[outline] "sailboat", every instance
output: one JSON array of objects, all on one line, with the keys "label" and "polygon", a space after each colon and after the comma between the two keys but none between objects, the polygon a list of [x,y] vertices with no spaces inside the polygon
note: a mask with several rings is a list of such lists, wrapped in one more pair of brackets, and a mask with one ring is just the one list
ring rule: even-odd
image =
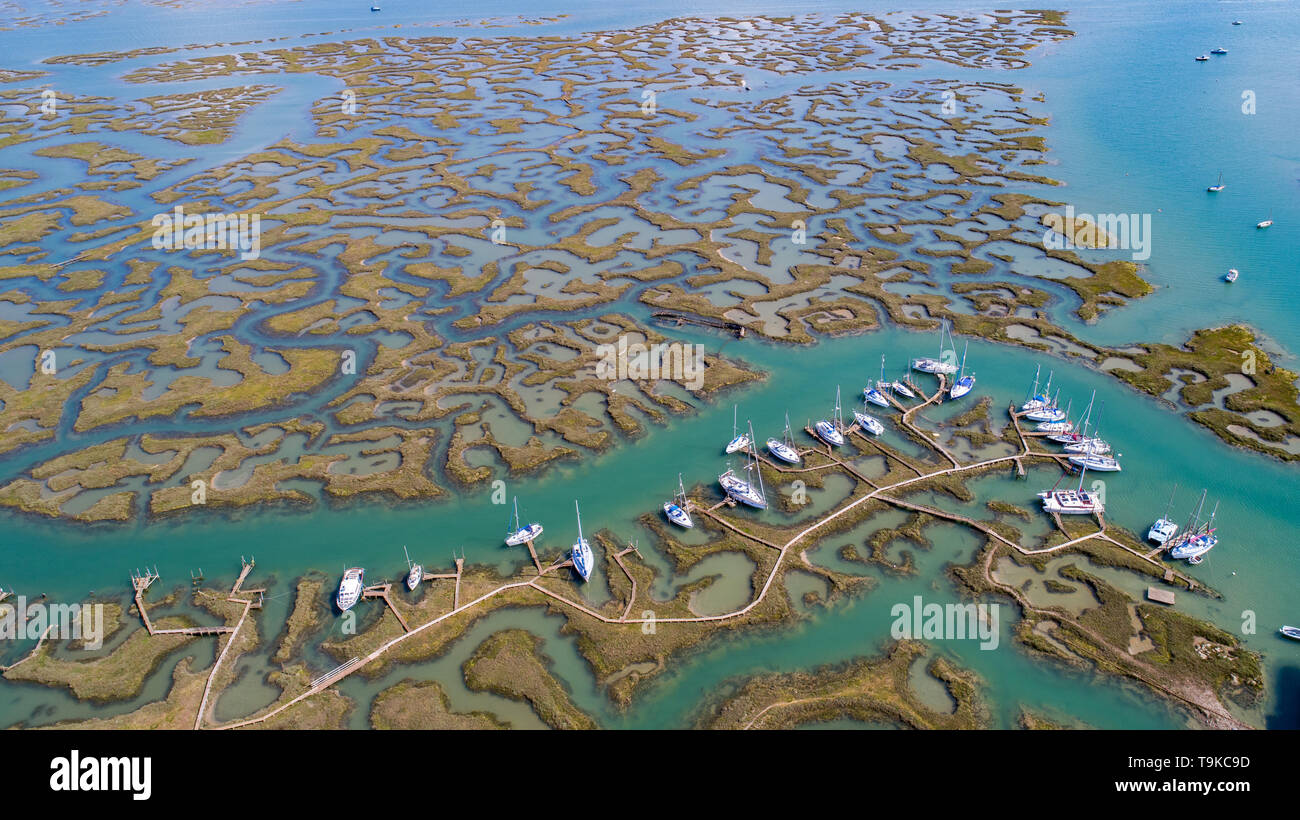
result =
[{"label": "sailboat", "polygon": [[408,575],[406,579],[406,584],[409,591],[414,591],[418,586],[423,578],[424,571],[422,565],[417,563],[413,564],[410,560],[405,544],[404,546],[404,552],[408,566]]},{"label": "sailboat", "polygon": [[889,401],[883,392],[884,378],[884,361],[885,357],[882,354],[881,361],[881,378],[877,383],[875,387],[868,387],[864,389],[864,399],[869,402],[876,405],[887,408],[891,406]]},{"label": "sailboat", "polygon": [[1225,48],[1221,47],[1217,47],[1212,49],[1210,53],[1216,55],[1226,55],[1229,51]]},{"label": "sailboat", "polygon": [[667,518],[673,523],[687,529],[693,528],[693,522],[687,510],[688,504],[681,475],[679,472],[679,492],[673,500],[664,503],[663,510]]},{"label": "sailboat", "polygon": [[963,351],[960,375],[949,390],[949,399],[957,399],[962,397],[969,393],[973,388],[975,384],[975,379],[973,374],[966,376],[964,371],[969,343],[967,341]]},{"label": "sailboat", "polygon": [[889,387],[895,392],[909,398],[916,398],[916,394],[909,385],[899,379],[895,379],[890,383]]},{"label": "sailboat", "polygon": [[580,512],[577,500],[575,500],[575,511],[577,515],[578,537],[572,548],[571,556],[575,570],[581,577],[584,582],[588,581],[593,567],[593,554],[587,541],[582,535]]},{"label": "sailboat", "polygon": [[738,407],[733,404],[733,437],[727,445],[725,449],[725,454],[732,454],[738,451],[749,448],[752,440],[745,434],[741,433],[737,434]]},{"label": "sailboat", "polygon": [[1104,503],[1098,494],[1081,490],[1087,468],[1081,469],[1078,487],[1073,490],[1058,490],[1055,485],[1051,490],[1037,494],[1043,502],[1044,511],[1062,514],[1081,514],[1104,513]]},{"label": "sailboat", "polygon": [[1025,418],[1039,422],[1053,422],[1065,420],[1066,414],[1058,407],[1059,387],[1057,393],[1049,399],[1045,398],[1038,406],[1024,413]]},{"label": "sailboat", "polygon": [[521,526],[518,512],[517,497],[513,500],[514,508],[514,529],[507,532],[505,540],[506,546],[517,546],[536,539],[542,534],[543,528],[540,523],[534,522],[526,526]]},{"label": "sailboat", "polygon": [[1260,222],[1256,224],[1257,229],[1264,229],[1269,227],[1273,224],[1273,220],[1270,212],[1269,218],[1265,220]]},{"label": "sailboat", "polygon": [[1164,513],[1151,527],[1147,535],[1148,540],[1158,544],[1164,545],[1175,535],[1179,527],[1169,516],[1178,485],[1175,486]]},{"label": "sailboat", "polygon": [[864,412],[854,410],[854,416],[857,424],[864,429],[874,435],[878,436],[883,434],[885,430],[882,423],[872,416]]},{"label": "sailboat", "polygon": [[1072,408],[1072,401],[1067,404],[1064,420],[1052,422],[1044,422],[1036,424],[1036,431],[1055,434],[1066,434],[1071,433],[1074,429],[1073,423],[1068,419]]},{"label": "sailboat", "polygon": [[944,338],[947,332],[947,321],[943,320],[941,324],[941,335],[939,349],[939,358],[922,358],[914,359],[911,363],[911,367],[915,370],[936,375],[952,375],[958,370],[955,363],[943,361],[944,348]]},{"label": "sailboat", "polygon": [[1170,548],[1170,556],[1176,559],[1185,559],[1195,566],[1204,560],[1204,556],[1217,545],[1218,541],[1213,524],[1214,519],[1217,514],[1217,502],[1215,508],[1207,522],[1194,530],[1184,534],[1177,544]]},{"label": "sailboat", "polygon": [[1020,412],[1025,413],[1039,409],[1048,405],[1049,401],[1048,397],[1045,393],[1050,393],[1051,380],[1052,376],[1049,372],[1049,378],[1043,395],[1038,392],[1039,386],[1039,379],[1041,372],[1041,365],[1037,365],[1033,386],[1030,391],[1026,401],[1020,406]]},{"label": "sailboat", "polygon": [[801,457],[794,446],[787,412],[785,419],[785,426],[782,439],[767,439],[766,444],[767,449],[777,458],[789,464],[797,465],[801,463]]},{"label": "sailboat", "polygon": [[[1066,452],[1075,453],[1067,460],[1076,465],[1099,471],[1120,471],[1121,467],[1118,461],[1108,455],[1111,450],[1110,445],[1100,438],[1099,434],[1100,424],[1097,428],[1098,435],[1092,438],[1085,437],[1081,441],[1064,447]],[[1104,409],[1104,401],[1101,408]]]},{"label": "sailboat", "polygon": [[765,509],[768,505],[762,485],[761,474],[756,454],[751,449],[745,470],[757,474],[757,489],[749,482],[741,478],[731,469],[719,476],[719,482],[726,494],[730,497],[740,502],[757,509]]},{"label": "sailboat", "polygon": [[844,425],[842,418],[840,399],[840,389],[838,385],[836,399],[831,420],[820,420],[814,426],[815,433],[824,442],[834,447],[842,446],[845,441],[843,434]]},{"label": "sailboat", "polygon": [[1218,182],[1214,185],[1206,187],[1207,192],[1211,192],[1216,193],[1222,191],[1225,187],[1222,182],[1222,173],[1219,174]]}]

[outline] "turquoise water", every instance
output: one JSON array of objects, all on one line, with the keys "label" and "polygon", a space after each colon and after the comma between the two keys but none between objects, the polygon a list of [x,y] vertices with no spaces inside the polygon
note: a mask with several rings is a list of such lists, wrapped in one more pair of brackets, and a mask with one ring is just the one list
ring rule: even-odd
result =
[{"label": "turquoise water", "polygon": [[[1247,320],[1281,346],[1288,360],[1300,347],[1289,291],[1300,227],[1297,89],[1300,23],[1287,3],[1146,4],[1070,3],[1074,39],[1033,50],[1029,70],[993,73],[935,66],[885,76],[894,84],[927,77],[1008,82],[1045,94],[1050,158],[1046,173],[1067,183],[1057,194],[1085,212],[1152,212],[1156,236],[1145,274],[1158,292],[1087,327],[1058,314],[1083,338],[1108,343],[1155,339],[1177,343],[1193,328]],[[268,609],[264,631],[273,637],[284,616],[292,579],[313,568],[333,574],[343,565],[364,564],[372,577],[395,577],[403,571],[402,544],[431,569],[449,569],[453,550],[503,571],[522,566],[521,553],[499,546],[508,513],[484,488],[442,502],[391,505],[367,501],[203,513],[146,524],[78,526],[4,514],[0,585],[63,601],[125,589],[130,569],[157,564],[166,589],[201,567],[213,581],[234,580],[239,554],[257,556],[258,576],[274,575],[279,604]],[[1082,402],[1094,388],[1105,405],[1105,432],[1124,456],[1125,472],[1107,478],[1108,520],[1142,533],[1164,507],[1172,484],[1179,484],[1179,517],[1201,486],[1219,499],[1220,548],[1192,573],[1224,593],[1222,602],[1179,596],[1179,606],[1238,634],[1247,609],[1258,618],[1259,633],[1242,638],[1263,654],[1271,694],[1300,674],[1300,649],[1274,637],[1276,625],[1298,620],[1292,595],[1300,576],[1293,500],[1300,492],[1296,468],[1227,447],[1213,436],[1100,372],[976,340],[969,357],[996,412],[1024,394],[1036,362],[1055,369],[1063,392]],[[825,414],[838,383],[850,397],[874,374],[882,351],[896,362],[932,350],[934,339],[894,328],[863,337],[831,340],[803,350],[679,333],[767,372],[767,379],[599,455],[509,483],[508,491],[547,526],[544,556],[572,541],[571,501],[581,499],[587,529],[608,528],[622,541],[638,537],[649,562],[665,567],[634,520],[657,507],[682,472],[688,484],[709,484],[726,463],[719,450],[730,434],[733,398],[761,438],[776,434],[787,409],[796,428]],[[903,579],[877,573],[876,589],[777,631],[726,636],[693,653],[651,684],[626,716],[613,713],[554,620],[524,612],[495,615],[491,624],[536,628],[578,703],[609,726],[688,726],[701,708],[700,692],[712,692],[737,675],[803,668],[879,651],[888,640],[890,606],[919,594],[940,603],[957,599],[944,567],[967,562],[977,543],[964,531],[937,526],[932,551],[914,554],[919,574]],[[70,50],[67,31],[75,31],[77,52],[278,36],[277,48],[315,40],[300,34],[353,29],[348,36],[376,34],[364,3],[317,3],[309,21],[288,5],[251,6],[232,16],[134,7],[66,28],[2,33],[12,69]],[[983,676],[998,725],[1011,725],[1021,705],[1062,713],[1099,727],[1184,726],[1184,718],[1132,687],[1041,664],[1014,648],[1005,610],[1000,651],[981,652],[971,643],[947,642],[935,647]],[[571,5],[569,18],[554,26],[490,29],[489,35],[567,33],[653,22],[680,14],[724,14],[872,8],[872,4],[794,3],[756,3]],[[318,77],[275,77],[292,105],[244,121],[231,142],[199,158],[204,166],[265,145],[290,132],[303,141],[311,136],[306,104],[338,90]],[[167,661],[139,699],[103,710],[59,693],[5,682],[0,724],[49,721],[124,710],[162,696],[177,654]],[[457,664],[436,661],[394,671],[377,684],[348,681],[343,690],[361,701],[404,676],[445,680],[457,709],[484,708],[487,701],[455,684]],[[78,93],[120,93],[119,75],[130,65],[112,70],[60,68],[55,75],[79,83]],[[977,492],[1028,506],[1039,487],[1034,474],[1027,483],[998,478],[978,482]],[[408,28],[429,13],[414,3],[385,3],[384,24],[404,23],[403,34],[443,33],[432,27]],[[1259,725],[1296,726],[1298,717],[1273,695],[1249,720]],[[59,451],[44,445],[0,462],[6,476]],[[475,16],[541,13],[516,1],[476,4]],[[451,655],[462,659],[488,631],[477,627]],[[1231,52],[1205,66],[1191,59],[1218,44]],[[1256,91],[1257,114],[1240,113],[1240,91]],[[1242,280],[1228,288],[1217,278],[1227,266],[1242,269]],[[944,10],[944,3],[895,3],[889,9]],[[1203,190],[1222,171],[1229,188],[1216,197]],[[846,535],[820,547],[828,563]],[[1271,212],[1276,224],[1267,232],[1252,227]],[[212,655],[209,643],[191,651],[204,664]],[[140,430],[177,428],[161,421],[139,425]],[[601,601],[603,580],[596,578],[589,594]],[[0,165],[22,167],[7,149]],[[3,654],[9,661],[27,648],[15,645]],[[308,661],[323,670],[329,662],[313,653]],[[257,706],[257,687],[239,694]],[[180,83],[148,94],[191,89]],[[172,146],[172,157],[195,153]],[[219,429],[206,422],[183,429]]]}]

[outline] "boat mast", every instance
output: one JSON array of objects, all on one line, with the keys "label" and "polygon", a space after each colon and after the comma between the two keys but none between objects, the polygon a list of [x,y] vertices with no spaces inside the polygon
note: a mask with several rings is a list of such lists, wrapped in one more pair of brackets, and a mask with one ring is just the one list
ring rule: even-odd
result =
[{"label": "boat mast", "polygon": [[834,422],[836,431],[842,431],[844,426],[842,418],[841,399],[841,390],[839,385],[837,385],[837,396],[834,409]]},{"label": "boat mast", "polygon": [[961,368],[958,381],[964,376],[964,369],[966,360],[966,356],[968,349],[969,342],[967,341],[965,344],[963,352]]},{"label": "boat mast", "polygon": [[[750,453],[755,473],[757,474],[759,486],[759,497],[765,501],[765,491],[762,484],[761,471],[761,466],[757,457],[757,448],[751,447]],[[752,421],[749,424],[749,433],[751,440],[753,440]]]},{"label": "boat mast", "polygon": [[577,517],[577,524],[580,544],[584,540],[583,537],[581,527],[580,509],[578,503],[578,502],[575,498],[575,510]]},{"label": "boat mast", "polygon": [[1039,379],[1041,371],[1041,364],[1036,366],[1036,371],[1033,386],[1028,397],[1027,398],[1026,403],[1036,398],[1038,389]]},{"label": "boat mast", "polygon": [[1162,519],[1167,521],[1172,508],[1172,504],[1175,496],[1178,485],[1176,483],[1173,490]]}]

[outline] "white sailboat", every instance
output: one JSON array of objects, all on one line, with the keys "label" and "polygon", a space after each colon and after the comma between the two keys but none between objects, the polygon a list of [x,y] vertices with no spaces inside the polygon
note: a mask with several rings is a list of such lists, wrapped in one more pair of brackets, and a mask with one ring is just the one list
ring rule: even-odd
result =
[{"label": "white sailboat", "polygon": [[1207,553],[1217,545],[1218,541],[1213,524],[1214,519],[1217,514],[1217,503],[1208,522],[1199,524],[1199,515],[1205,499],[1204,491],[1193,522],[1184,533],[1172,542],[1169,548],[1170,556],[1175,559],[1186,559],[1193,565],[1201,563]]},{"label": "white sailboat", "polygon": [[1269,218],[1265,220],[1260,222],[1256,224],[1257,229],[1265,229],[1273,225],[1273,220],[1270,212]]},{"label": "white sailboat", "polygon": [[514,529],[508,531],[505,541],[507,546],[517,546],[536,539],[542,534],[543,528],[540,523],[534,522],[521,527],[517,503],[517,496],[513,499],[514,513]]},{"label": "white sailboat", "polygon": [[1044,511],[1061,514],[1081,514],[1104,513],[1104,503],[1098,494],[1082,490],[1086,467],[1081,471],[1078,487],[1073,490],[1061,490],[1054,487],[1050,490],[1037,494],[1043,502]]},{"label": "white sailboat", "polygon": [[1225,187],[1222,182],[1222,174],[1220,173],[1218,178],[1218,182],[1214,185],[1207,187],[1207,192],[1211,192],[1216,193],[1222,191]]},{"label": "white sailboat", "polygon": [[663,510],[667,518],[673,523],[687,529],[693,528],[693,522],[688,512],[688,504],[681,475],[679,472],[679,492],[673,500],[664,503]]},{"label": "white sailboat", "polygon": [[966,342],[963,353],[959,378],[953,384],[949,391],[949,399],[958,399],[970,393],[975,384],[975,379],[974,374],[966,375],[965,370],[966,357],[969,343]]},{"label": "white sailboat", "polygon": [[1046,393],[1050,393],[1051,377],[1050,373],[1044,394],[1038,393],[1039,385],[1039,379],[1041,372],[1041,365],[1037,365],[1033,386],[1030,391],[1026,400],[1020,407],[1019,412],[1026,413],[1039,409],[1048,405],[1049,400]]},{"label": "white sailboat", "polygon": [[787,412],[785,419],[785,426],[782,439],[767,439],[766,444],[767,449],[777,458],[789,464],[796,465],[801,464],[801,457],[794,446]]},{"label": "white sailboat", "polygon": [[874,387],[870,386],[864,389],[864,399],[869,402],[876,405],[887,408],[891,406],[888,399],[883,392],[884,378],[884,361],[885,357],[882,354],[881,361],[881,378]]},{"label": "white sailboat", "polygon": [[768,506],[761,480],[761,470],[755,454],[751,449],[746,467],[746,472],[757,476],[757,488],[747,480],[740,478],[731,468],[719,476],[719,482],[726,494],[730,497],[748,506],[758,509],[764,509]]},{"label": "white sailboat", "polygon": [[1150,528],[1146,538],[1150,541],[1159,544],[1164,545],[1175,535],[1179,528],[1169,515],[1177,488],[1176,484],[1164,513]]},{"label": "white sailboat", "polygon": [[413,591],[416,589],[423,578],[424,570],[421,564],[411,562],[405,544],[403,548],[408,566],[408,574],[406,578],[406,585],[409,591]]},{"label": "white sailboat", "polygon": [[941,334],[938,358],[922,358],[914,359],[911,363],[911,367],[915,370],[936,375],[951,375],[957,372],[956,363],[943,361],[944,350],[944,338],[947,333],[947,320],[942,320],[941,325]]},{"label": "white sailboat", "polygon": [[854,416],[856,421],[859,426],[868,432],[877,436],[882,435],[885,431],[883,424],[877,419],[870,415],[864,412],[854,410]]},{"label": "white sailboat", "polygon": [[836,399],[831,420],[819,420],[814,426],[815,433],[824,442],[834,447],[842,446],[845,441],[843,433],[844,426],[842,416],[840,398],[840,389],[838,385]]},{"label": "white sailboat", "polygon": [[572,548],[571,557],[575,570],[584,582],[588,581],[593,567],[593,554],[587,541],[582,535],[580,512],[577,500],[575,500],[575,511],[577,516],[578,538]]},{"label": "white sailboat", "polygon": [[895,392],[909,398],[916,398],[916,394],[909,385],[900,380],[896,379],[890,383],[890,388]]},{"label": "white sailboat", "polygon": [[752,440],[749,436],[743,433],[737,433],[738,407],[733,404],[733,437],[727,445],[725,449],[725,454],[732,454],[738,451],[748,449]]},{"label": "white sailboat", "polygon": [[1056,395],[1044,401],[1041,405],[1024,413],[1024,418],[1039,422],[1055,422],[1064,420],[1066,416],[1065,412],[1058,407],[1059,392],[1059,388]]}]

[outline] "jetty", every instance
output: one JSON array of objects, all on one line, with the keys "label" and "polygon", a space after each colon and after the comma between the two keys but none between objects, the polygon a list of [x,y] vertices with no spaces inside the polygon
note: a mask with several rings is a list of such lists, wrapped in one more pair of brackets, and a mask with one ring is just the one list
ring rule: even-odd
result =
[{"label": "jetty", "polygon": [[[657,628],[733,620],[747,615],[767,598],[791,555],[807,563],[802,551],[812,536],[831,527],[838,520],[873,502],[952,521],[980,532],[992,544],[1030,556],[1058,553],[1094,539],[1125,551],[1152,566],[1152,575],[1195,591],[1197,582],[1108,532],[1104,517],[1096,516],[1097,529],[1047,546],[1024,544],[976,518],[901,498],[909,487],[947,476],[974,475],[999,467],[1012,467],[1018,476],[1026,476],[1026,460],[1035,459],[1056,463],[1067,473],[1072,468],[1059,454],[1035,450],[1012,405],[1008,413],[1020,446],[1018,452],[966,464],[910,421],[913,413],[941,400],[944,380],[940,379],[940,389],[915,406],[901,410],[898,424],[941,456],[948,465],[914,462],[876,438],[860,434],[852,440],[866,442],[917,475],[882,484],[868,479],[846,462],[836,457],[833,448],[800,449],[804,456],[825,455],[824,463],[795,467],[760,458],[761,464],[785,475],[839,469],[860,481],[866,490],[819,517],[779,544],[749,531],[743,523],[723,513],[736,507],[729,497],[705,503],[688,498],[686,506],[727,531],[777,552],[765,579],[748,602],[726,613],[671,617],[633,617],[639,589],[634,575],[625,563],[631,555],[641,557],[634,544],[613,554],[613,559],[631,583],[627,597],[614,611],[604,604],[598,609],[542,583],[552,571],[573,565],[565,556],[544,568],[529,541],[536,574],[532,578],[508,580],[463,605],[456,595],[451,609],[406,630],[360,657],[355,657],[312,681],[308,690],[257,715],[212,728],[231,729],[258,724],[285,712],[391,651],[396,646],[496,597],[531,589],[557,605],[609,626],[654,624]],[[1216,704],[1199,702],[1163,684],[1152,667],[1130,654],[1129,647],[1113,647],[1105,637],[1060,609],[1036,607],[1018,588],[997,581],[992,571],[999,549],[985,550],[980,569],[986,582],[1015,601],[1024,613],[1061,622],[1096,641],[1097,648],[1125,673],[1221,724],[1245,726]],[[1173,604],[1174,592],[1152,586],[1147,593],[1152,600]],[[463,566],[458,560],[456,576],[458,580]],[[1059,517],[1054,524],[1064,533]]]},{"label": "jetty", "polygon": [[683,325],[691,325],[723,330],[734,335],[738,338],[744,338],[746,334],[746,327],[740,323],[688,314],[670,310],[656,310],[651,313],[651,317],[662,322],[671,323],[679,327]]}]

